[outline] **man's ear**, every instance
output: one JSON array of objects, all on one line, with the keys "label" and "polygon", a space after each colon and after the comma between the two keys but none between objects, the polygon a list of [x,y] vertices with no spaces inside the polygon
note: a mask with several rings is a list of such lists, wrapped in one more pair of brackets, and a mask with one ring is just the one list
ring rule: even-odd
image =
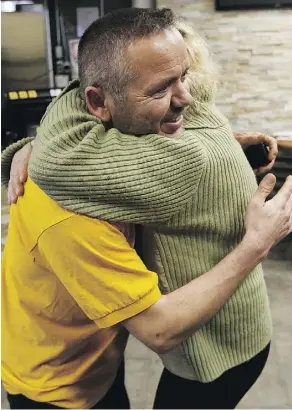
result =
[{"label": "man's ear", "polygon": [[106,98],[104,94],[101,89],[96,87],[91,86],[87,86],[85,90],[85,94],[86,102],[88,108],[91,113],[92,114],[97,117],[103,122],[109,122],[111,119],[111,115],[107,102]]}]

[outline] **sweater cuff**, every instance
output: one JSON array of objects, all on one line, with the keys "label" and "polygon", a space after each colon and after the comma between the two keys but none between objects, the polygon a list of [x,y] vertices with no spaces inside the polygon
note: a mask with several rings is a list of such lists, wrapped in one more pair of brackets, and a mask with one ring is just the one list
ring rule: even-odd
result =
[{"label": "sweater cuff", "polygon": [[28,137],[20,140],[14,143],[9,146],[2,152],[1,157],[1,182],[7,189],[9,183],[10,175],[11,164],[15,153],[25,146],[28,143],[32,142],[34,139],[34,137]]}]

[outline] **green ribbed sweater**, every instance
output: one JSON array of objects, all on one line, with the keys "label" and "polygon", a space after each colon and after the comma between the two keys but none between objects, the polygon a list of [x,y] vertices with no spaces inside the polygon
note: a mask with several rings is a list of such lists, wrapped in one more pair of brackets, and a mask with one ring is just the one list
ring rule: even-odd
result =
[{"label": "green ribbed sweater", "polygon": [[[210,95],[206,95],[204,100],[194,103],[185,114],[185,131],[176,139],[155,135],[139,137],[124,135],[113,129],[106,132],[98,120],[89,113],[79,91],[78,83],[74,82],[52,103],[42,121],[39,134],[39,140],[35,147],[29,169],[30,177],[50,196],[62,206],[79,213],[108,220],[141,223],[145,225],[144,260],[147,266],[158,273],[160,286],[163,293],[168,293],[180,287],[209,270],[227,255],[242,239],[244,232],[243,220],[247,204],[257,188],[256,180],[241,148],[234,138],[227,121],[214,106]],[[259,264],[248,276],[222,309],[205,325],[177,348],[161,357],[166,367],[172,372],[182,377],[208,382],[215,379],[228,369],[252,358],[269,343],[271,336],[271,317],[262,269]],[[7,182],[10,159],[22,142],[8,148],[2,157],[3,181]]]}]

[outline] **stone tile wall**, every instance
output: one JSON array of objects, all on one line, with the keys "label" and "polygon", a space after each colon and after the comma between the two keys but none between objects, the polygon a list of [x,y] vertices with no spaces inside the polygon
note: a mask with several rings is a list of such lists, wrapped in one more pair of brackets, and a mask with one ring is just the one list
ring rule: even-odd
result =
[{"label": "stone tile wall", "polygon": [[258,130],[276,134],[279,131],[292,130],[292,10],[272,10],[219,12],[214,9],[215,0],[158,0],[158,7],[168,7],[173,9],[176,13],[185,17],[191,21],[199,33],[207,40],[214,59],[218,64],[223,85],[219,88],[217,99],[218,103],[224,113],[230,120],[234,130]]}]

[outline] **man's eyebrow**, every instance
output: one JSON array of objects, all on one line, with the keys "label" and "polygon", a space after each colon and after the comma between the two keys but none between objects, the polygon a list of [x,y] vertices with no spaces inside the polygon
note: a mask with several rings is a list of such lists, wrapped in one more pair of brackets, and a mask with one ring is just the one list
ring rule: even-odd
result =
[{"label": "man's eyebrow", "polygon": [[[169,85],[173,82],[177,80],[180,77],[176,76],[172,76],[174,77],[167,78],[163,80],[162,80],[156,84],[152,85],[147,89],[147,93],[154,93],[165,87]],[[182,75],[182,77],[185,76],[190,68],[191,67],[187,67],[187,68]]]},{"label": "man's eyebrow", "polygon": [[157,83],[150,86],[147,90],[148,93],[154,93],[165,87],[169,85],[179,77],[175,76],[172,76],[174,77],[167,78]]}]

